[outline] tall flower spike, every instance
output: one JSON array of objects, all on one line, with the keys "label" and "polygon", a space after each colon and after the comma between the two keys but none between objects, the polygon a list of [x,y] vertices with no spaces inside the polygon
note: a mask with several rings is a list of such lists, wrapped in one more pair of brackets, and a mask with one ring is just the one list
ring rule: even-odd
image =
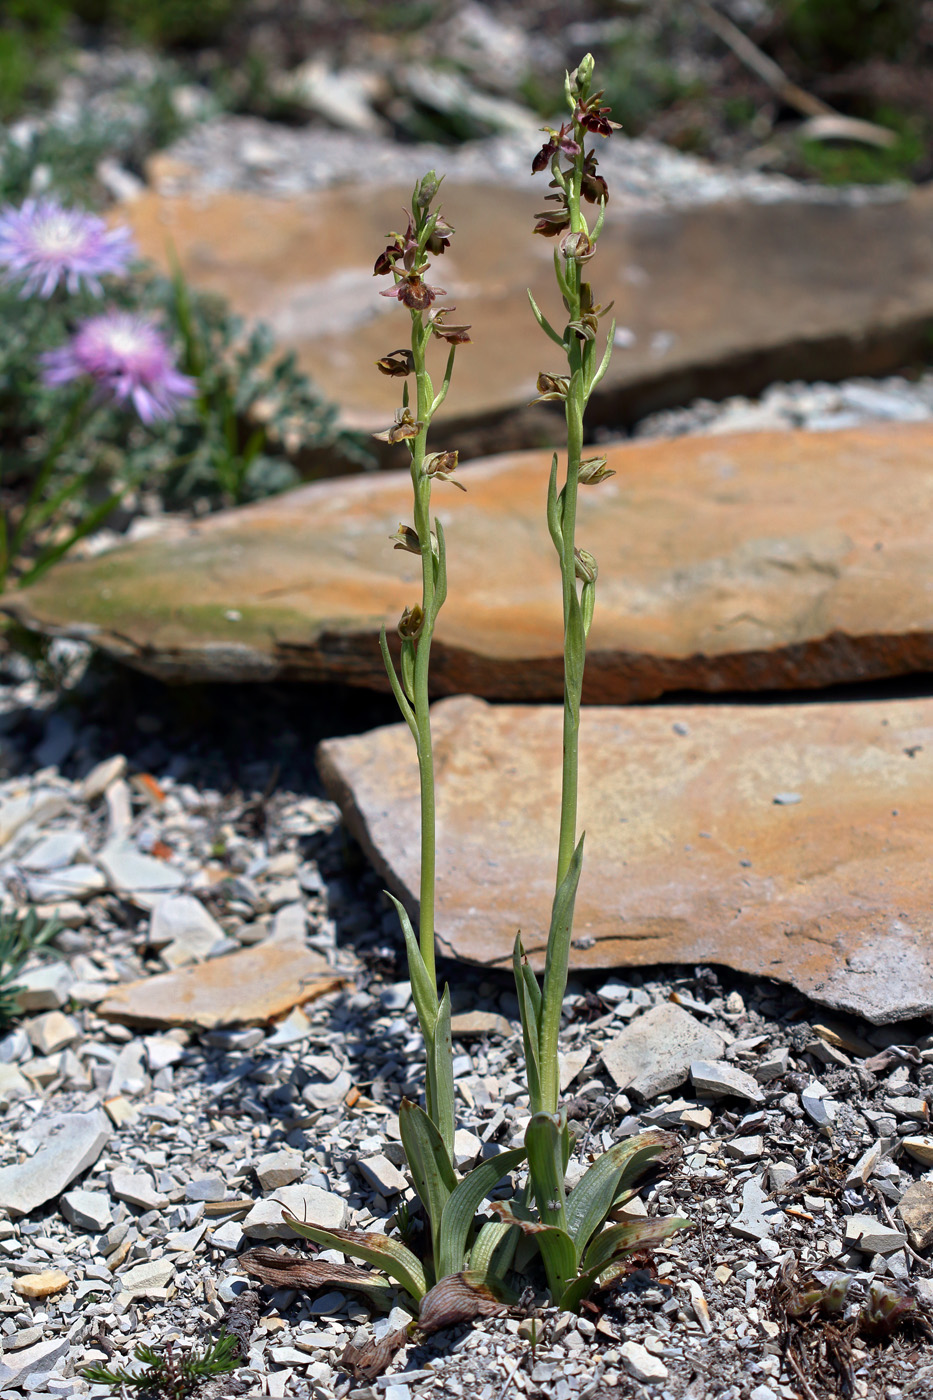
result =
[{"label": "tall flower spike", "polygon": [[0,267],[4,268],[6,282],[22,281],[21,296],[35,293],[44,298],[50,297],[61,282],[73,294],[85,289],[96,295],[102,294],[101,276],[124,276],[137,252],[128,228],[109,229],[102,218],[80,210],[67,208],[52,199],[27,199],[19,209],[8,206],[0,211]]}]

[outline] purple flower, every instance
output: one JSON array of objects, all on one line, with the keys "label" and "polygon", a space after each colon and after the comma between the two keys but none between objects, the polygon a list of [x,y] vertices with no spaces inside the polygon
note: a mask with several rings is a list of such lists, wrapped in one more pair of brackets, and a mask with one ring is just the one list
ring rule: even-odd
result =
[{"label": "purple flower", "polygon": [[54,388],[86,375],[95,381],[101,392],[121,405],[130,399],[143,423],[172,417],[183,399],[192,397],[197,391],[196,381],[178,371],[173,354],[163,335],[152,322],[135,313],[112,310],[84,321],[67,345],[43,354],[44,382]]},{"label": "purple flower", "polygon": [[71,293],[76,293],[83,285],[95,295],[101,295],[100,277],[107,274],[123,275],[137,250],[127,228],[109,229],[101,218],[80,210],[66,208],[54,201],[27,199],[19,210],[9,205],[0,211],[0,267],[6,268],[6,281],[24,280],[21,295],[26,296],[35,291],[42,297],[49,297],[60,282],[64,282]]}]

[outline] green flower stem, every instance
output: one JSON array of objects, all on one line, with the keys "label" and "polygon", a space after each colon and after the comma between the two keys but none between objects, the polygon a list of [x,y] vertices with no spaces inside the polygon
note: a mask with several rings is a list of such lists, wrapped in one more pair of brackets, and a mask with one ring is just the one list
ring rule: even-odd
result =
[{"label": "green flower stem", "polygon": [[411,469],[414,497],[414,527],[421,545],[423,630],[416,644],[414,679],[414,709],[418,733],[421,815],[421,853],[419,913],[419,945],[430,979],[437,985],[434,938],[436,862],[436,814],[433,749],[429,704],[429,674],[431,641],[437,613],[435,567],[430,514],[431,480],[423,474],[426,440],[433,409],[433,389],[425,364],[425,334],[422,313],[412,312],[412,351],[415,367],[417,391],[416,420],[424,425],[412,443]]}]

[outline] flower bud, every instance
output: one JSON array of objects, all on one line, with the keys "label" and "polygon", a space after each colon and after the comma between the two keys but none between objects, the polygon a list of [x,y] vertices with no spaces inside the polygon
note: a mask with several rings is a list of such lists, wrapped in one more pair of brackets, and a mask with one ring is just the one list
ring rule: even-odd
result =
[{"label": "flower bud", "polygon": [[574,548],[574,567],[576,577],[585,583],[595,584],[598,574],[598,568],[596,558],[588,551],[581,548]]},{"label": "flower bud", "polygon": [[406,607],[398,623],[398,635],[404,640],[411,640],[418,637],[424,624],[424,614],[421,606],[416,604],[411,608]]},{"label": "flower bud", "polygon": [[406,551],[416,555],[420,555],[421,549],[419,536],[413,528],[400,522],[398,529],[395,535],[388,537],[396,549]]},{"label": "flower bud", "polygon": [[588,96],[595,68],[595,61],[592,54],[587,53],[581,61],[577,68],[568,75],[566,85],[567,90],[571,98],[584,99]]},{"label": "flower bud", "polygon": [[429,208],[436,195],[443,177],[438,178],[433,168],[427,172],[415,185],[412,200],[412,205],[423,212]]},{"label": "flower bud", "polygon": [[607,459],[604,455],[582,460],[579,465],[578,474],[578,481],[582,484],[596,484],[615,475],[615,471],[606,465]]},{"label": "flower bud", "polygon": [[375,363],[380,372],[390,377],[405,377],[414,371],[414,359],[411,349],[401,348],[390,353]]}]

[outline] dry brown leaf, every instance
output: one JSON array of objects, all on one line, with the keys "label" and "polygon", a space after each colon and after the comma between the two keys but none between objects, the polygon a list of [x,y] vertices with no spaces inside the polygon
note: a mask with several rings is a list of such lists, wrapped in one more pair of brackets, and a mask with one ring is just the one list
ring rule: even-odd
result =
[{"label": "dry brown leaf", "polygon": [[494,1316],[506,1310],[507,1304],[497,1297],[488,1285],[472,1280],[468,1273],[461,1272],[442,1279],[432,1287],[422,1300],[418,1322],[419,1330],[426,1335],[480,1317]]}]

